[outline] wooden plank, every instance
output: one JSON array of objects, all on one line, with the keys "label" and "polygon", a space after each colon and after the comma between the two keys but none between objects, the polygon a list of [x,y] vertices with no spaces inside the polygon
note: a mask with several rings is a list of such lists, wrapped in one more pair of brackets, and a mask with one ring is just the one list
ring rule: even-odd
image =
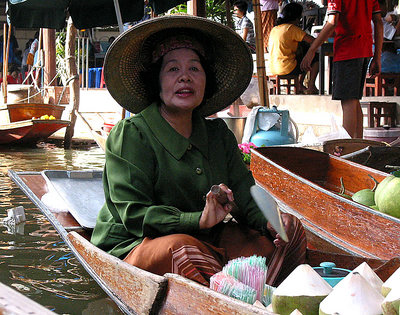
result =
[{"label": "wooden plank", "polygon": [[27,315],[25,314],[40,315],[45,315],[56,314],[43,306],[25,296],[11,288],[1,283],[0,284],[0,314]]},{"label": "wooden plank", "polygon": [[164,275],[168,281],[167,296],[160,311],[160,314],[174,315],[199,314],[227,314],[231,315],[248,314],[265,314],[270,315],[274,314],[264,309],[238,300],[212,290],[204,286],[176,274],[171,274],[169,273]]},{"label": "wooden plank", "polygon": [[[38,199],[41,199],[48,191],[47,183],[41,173],[37,173],[35,174],[19,174],[20,178],[31,191]],[[57,220],[66,230],[70,230],[80,228],[82,227],[80,225],[69,212],[51,212]]]},{"label": "wooden plank", "polygon": [[[384,173],[341,159],[336,158],[322,152],[299,148],[288,148],[271,147],[255,149],[252,155],[251,169],[256,181],[276,198],[298,213],[304,222],[308,221],[326,231],[327,235],[332,235],[331,240],[339,239],[349,244],[349,250],[356,248],[363,252],[363,256],[372,258],[389,259],[400,256],[400,220],[384,214],[340,196],[335,193],[324,188],[332,181],[339,181],[339,176],[349,181],[349,190],[362,189],[363,185],[370,180],[367,174],[373,174],[380,180],[389,174]],[[335,182],[333,186],[338,186]]]},{"label": "wooden plank", "polygon": [[135,267],[103,251],[75,232],[70,232],[67,236],[73,247],[81,258],[81,263],[86,264],[86,269],[90,268],[93,273],[97,275],[99,284],[106,288],[113,294],[134,313],[141,314],[152,314],[157,311],[165,295],[167,284],[167,278],[153,274]]}]

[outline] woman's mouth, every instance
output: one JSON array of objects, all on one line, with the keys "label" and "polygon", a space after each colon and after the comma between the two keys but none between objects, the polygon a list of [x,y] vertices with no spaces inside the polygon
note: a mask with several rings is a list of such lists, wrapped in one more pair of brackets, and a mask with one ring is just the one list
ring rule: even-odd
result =
[{"label": "woman's mouth", "polygon": [[174,93],[180,96],[186,96],[191,95],[195,92],[191,89],[187,88],[183,88],[178,90]]}]

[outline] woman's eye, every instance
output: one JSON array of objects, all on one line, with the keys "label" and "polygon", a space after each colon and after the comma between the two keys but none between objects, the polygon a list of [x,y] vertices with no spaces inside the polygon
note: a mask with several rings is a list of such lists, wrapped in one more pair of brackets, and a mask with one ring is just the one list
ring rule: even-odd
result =
[{"label": "woman's eye", "polygon": [[174,67],[170,67],[168,71],[171,72],[179,70],[178,69],[175,65]]},{"label": "woman's eye", "polygon": [[199,71],[198,67],[194,66],[190,68],[192,71]]}]

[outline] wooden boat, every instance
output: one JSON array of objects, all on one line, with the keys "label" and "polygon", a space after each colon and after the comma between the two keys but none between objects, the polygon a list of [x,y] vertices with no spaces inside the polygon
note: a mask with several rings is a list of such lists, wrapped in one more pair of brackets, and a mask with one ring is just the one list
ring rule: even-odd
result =
[{"label": "wooden boat", "polygon": [[[9,176],[38,207],[42,211],[57,230],[60,235],[88,272],[125,313],[132,314],[273,314],[266,309],[260,308],[229,297],[175,274],[156,275],[130,265],[115,257],[108,254],[91,244],[88,240],[96,217],[104,198],[100,171],[55,171],[33,172],[16,172],[9,169]],[[400,260],[396,258],[389,260],[362,257],[333,251],[331,252],[316,250],[310,247],[307,251],[307,262],[313,266],[317,266],[324,261],[334,261],[337,266],[352,269],[365,260],[384,281],[400,266]]]},{"label": "wooden boat", "polygon": [[49,120],[31,119],[29,120],[21,121],[4,124],[0,125],[0,144],[22,144],[33,143],[47,138],[55,132],[64,127],[69,126],[69,121],[61,120]]},{"label": "wooden boat", "polygon": [[251,170],[256,182],[272,194],[278,201],[283,209],[294,214],[300,218],[307,231],[308,242],[311,247],[317,248],[324,247],[336,252],[344,252],[364,257],[383,259],[389,259],[400,256],[400,220],[355,202],[343,196],[339,195],[342,178],[345,188],[345,193],[350,195],[362,189],[373,187],[373,182],[368,175],[372,175],[379,182],[389,174],[318,151],[293,147],[265,147],[252,150]]},{"label": "wooden boat", "polygon": [[54,315],[55,313],[49,310],[43,306],[30,299],[17,291],[1,283],[0,284],[0,314],[8,314],[21,315],[25,314],[40,315]]},{"label": "wooden boat", "polygon": [[[65,107],[61,105],[37,103],[18,103],[14,104],[6,104],[0,106],[0,144],[22,144],[33,143],[47,138],[60,129],[69,125],[69,121],[61,120],[62,112],[64,111]],[[45,115],[54,116],[55,119],[40,119],[40,117]]]},{"label": "wooden boat", "polygon": [[389,165],[395,166],[400,164],[400,149],[399,144],[395,141],[390,144],[383,142],[365,139],[336,139],[323,142],[323,151],[327,153],[342,157],[342,158],[385,172],[389,172],[392,171],[385,166]]}]

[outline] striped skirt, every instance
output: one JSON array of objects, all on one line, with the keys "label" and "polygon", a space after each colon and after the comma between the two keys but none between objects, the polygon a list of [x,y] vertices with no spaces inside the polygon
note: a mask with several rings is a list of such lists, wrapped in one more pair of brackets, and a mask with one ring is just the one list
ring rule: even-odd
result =
[{"label": "striped skirt", "polygon": [[267,284],[277,286],[299,265],[305,263],[306,244],[305,233],[300,221],[296,219],[296,224],[294,236],[284,247],[277,248],[269,238],[254,230],[249,229],[233,222],[224,223],[217,235],[196,237],[185,234],[174,234],[153,238],[146,237],[141,244],[137,246],[126,256],[125,261],[135,266],[156,274],[175,273],[207,286],[212,275],[222,270],[222,268],[228,261],[242,256],[247,257],[253,255],[266,257],[268,263]]}]

